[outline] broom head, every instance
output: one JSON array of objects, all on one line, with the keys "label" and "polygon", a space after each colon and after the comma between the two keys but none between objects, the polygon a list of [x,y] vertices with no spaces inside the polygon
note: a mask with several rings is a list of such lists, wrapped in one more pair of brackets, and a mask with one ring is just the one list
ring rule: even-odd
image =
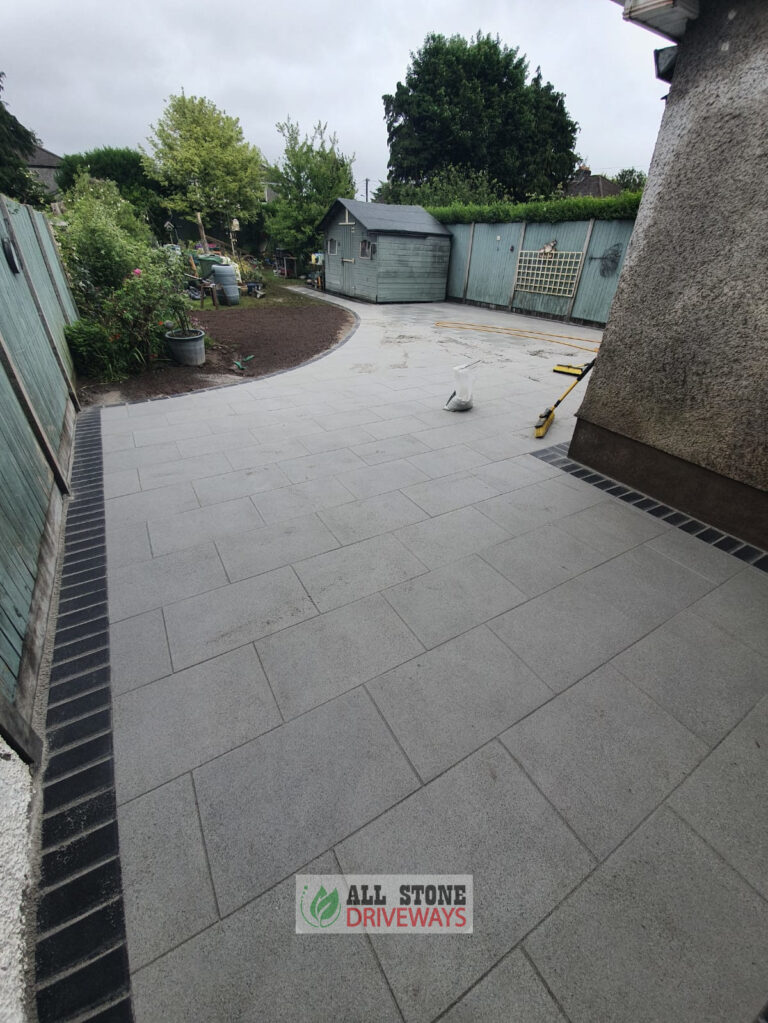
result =
[{"label": "broom head", "polygon": [[541,415],[535,425],[535,437],[539,438],[545,436],[555,417],[555,413],[553,408],[547,408]]}]

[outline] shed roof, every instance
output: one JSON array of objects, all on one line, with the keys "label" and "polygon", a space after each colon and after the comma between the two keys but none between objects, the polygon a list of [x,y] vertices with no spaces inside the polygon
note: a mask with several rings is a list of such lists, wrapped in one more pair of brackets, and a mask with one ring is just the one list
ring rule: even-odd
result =
[{"label": "shed roof", "polygon": [[350,215],[367,230],[382,233],[403,233],[419,235],[450,235],[449,231],[421,206],[369,203],[339,197],[332,205],[320,223],[320,228],[325,229],[338,206],[348,209]]}]

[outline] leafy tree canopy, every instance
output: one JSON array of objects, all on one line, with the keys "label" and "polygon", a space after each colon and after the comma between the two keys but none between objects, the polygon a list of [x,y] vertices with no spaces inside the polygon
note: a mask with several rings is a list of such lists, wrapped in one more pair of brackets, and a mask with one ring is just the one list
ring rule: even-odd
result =
[{"label": "leafy tree canopy", "polygon": [[[22,124],[8,109],[4,100],[0,99],[0,192],[18,201],[38,206],[44,205],[47,195],[42,185],[28,168],[27,161],[34,153],[40,142],[33,132]],[[0,71],[0,92],[2,92],[5,73]]]},{"label": "leafy tree canopy", "polygon": [[259,217],[263,195],[262,157],[260,151],[245,140],[239,120],[219,110],[210,100],[182,94],[169,98],[166,108],[148,140],[152,154],[143,153],[146,172],[165,186],[167,207],[193,219],[198,211],[205,220],[217,219],[226,223],[235,216],[245,224]]},{"label": "leafy tree canopy", "polygon": [[389,181],[381,183],[374,195],[374,202],[431,206],[447,206],[455,204],[477,204],[481,205],[503,200],[507,198],[503,186],[498,182],[491,179],[486,171],[450,166],[437,171],[422,183]]},{"label": "leafy tree canopy", "polygon": [[353,158],[339,152],[337,135],[326,136],[327,125],[318,121],[310,135],[301,136],[299,125],[288,119],[284,122],[277,123],[277,129],[285,141],[284,155],[278,165],[269,168],[270,180],[279,196],[267,205],[267,229],[275,245],[288,250],[301,259],[321,246],[318,224],[336,198],[355,198],[355,184],[352,172]]},{"label": "leafy tree canopy", "polygon": [[161,184],[147,175],[141,152],[130,148],[102,147],[83,153],[65,155],[56,173],[57,186],[63,191],[71,189],[79,175],[84,173],[92,178],[115,182],[122,198],[130,202],[140,215],[150,223],[157,234],[166,218]]},{"label": "leafy tree canopy", "polygon": [[622,190],[635,192],[643,190],[647,181],[647,177],[646,173],[633,167],[620,170],[611,180],[615,182]]},{"label": "leafy tree canopy", "polygon": [[567,113],[563,95],[542,79],[540,68],[529,83],[527,59],[499,40],[480,33],[468,41],[460,36],[428,35],[422,48],[412,56],[404,84],[399,82],[394,94],[383,97],[390,150],[389,181],[420,184],[448,166],[469,168],[485,173],[517,200],[531,193],[547,195],[572,176],[578,160],[574,149],[577,126]]}]

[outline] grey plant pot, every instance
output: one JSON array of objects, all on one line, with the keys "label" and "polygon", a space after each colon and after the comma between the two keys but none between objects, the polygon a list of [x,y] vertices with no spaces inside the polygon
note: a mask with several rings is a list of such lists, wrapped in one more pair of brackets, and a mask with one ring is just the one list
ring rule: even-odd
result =
[{"label": "grey plant pot", "polygon": [[187,332],[178,329],[166,332],[165,336],[167,349],[172,359],[180,365],[199,366],[205,364],[205,347],[204,342],[205,332],[199,328]]}]

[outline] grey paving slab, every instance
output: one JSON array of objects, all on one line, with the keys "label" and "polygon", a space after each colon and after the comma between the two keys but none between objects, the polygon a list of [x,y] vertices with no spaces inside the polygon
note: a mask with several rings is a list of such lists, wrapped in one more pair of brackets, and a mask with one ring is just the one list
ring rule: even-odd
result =
[{"label": "grey paving slab", "polygon": [[226,453],[227,460],[235,470],[260,466],[279,462],[288,459],[300,458],[305,455],[306,449],[299,440],[290,438],[266,443],[260,443],[245,447],[238,447],[230,449]]},{"label": "grey paving slab", "polygon": [[227,582],[227,577],[216,549],[212,542],[204,545],[156,558],[150,561],[124,564],[108,571],[110,621],[118,621],[187,597],[220,587]]},{"label": "grey paving slab", "polygon": [[650,627],[659,624],[713,588],[714,582],[683,567],[648,547],[644,546],[627,552],[583,574],[579,579],[586,589],[614,603],[638,622]]},{"label": "grey paving slab", "polygon": [[[357,690],[315,710],[197,769],[194,773],[202,823],[217,897],[222,914],[229,913],[298,869],[304,863],[402,799],[418,785],[417,779],[364,690]],[[293,913],[284,925],[293,930]]]},{"label": "grey paving slab", "polygon": [[107,499],[138,492],[141,488],[137,469],[124,469],[105,473],[103,482],[104,496]]},{"label": "grey paving slab", "polygon": [[401,528],[395,534],[421,561],[431,567],[437,567],[471,554],[493,546],[510,537],[505,530],[473,507],[466,507],[440,515],[423,522]]},{"label": "grey paving slab", "polygon": [[722,582],[743,570],[744,566],[740,560],[678,529],[673,528],[649,541],[647,546],[685,567],[718,583]]},{"label": "grey paving slab", "polygon": [[430,478],[406,460],[397,460],[351,471],[339,475],[339,481],[356,499],[363,499],[413,484],[426,481]]},{"label": "grey paving slab", "polygon": [[343,449],[336,451],[321,452],[316,454],[280,461],[279,466],[292,483],[300,483],[308,480],[337,475],[365,465],[366,463],[349,449]]},{"label": "grey paving slab", "polygon": [[768,656],[768,574],[752,568],[748,568],[728,580],[693,606],[692,610],[706,621],[715,624],[764,656]]},{"label": "grey paving slab", "polygon": [[216,922],[218,915],[207,864],[191,776],[186,775],[118,809],[120,852],[130,969],[134,971]]},{"label": "grey paving slab", "polygon": [[462,444],[472,445],[474,441],[487,436],[489,430],[482,420],[469,418],[463,415],[446,413],[446,421],[444,425],[423,429],[415,434],[415,438],[432,450],[436,450]]},{"label": "grey paving slab", "polygon": [[108,527],[146,521],[151,518],[174,515],[199,506],[195,493],[190,483],[186,482],[145,492],[141,492],[113,498],[105,501],[106,520]]},{"label": "grey paving slab", "polygon": [[589,493],[582,493],[572,490],[560,478],[552,478],[517,489],[479,504],[478,509],[503,527],[511,535],[519,535],[546,524],[555,522],[584,509],[607,500],[603,492],[591,487]]},{"label": "grey paving slab", "polygon": [[407,487],[403,491],[408,498],[416,503],[431,516],[437,516],[497,495],[499,492],[497,488],[476,477],[467,470],[456,474]]},{"label": "grey paving slab", "polygon": [[[182,459],[185,460],[217,454],[221,456],[219,460],[220,464],[219,472],[226,472],[229,468],[229,463],[223,456],[224,452],[242,447],[250,446],[257,440],[249,430],[244,427],[237,429],[237,424],[228,420],[229,432],[214,432],[205,436],[176,441]],[[214,425],[209,421],[209,427]]]},{"label": "grey paving slab", "polygon": [[501,731],[552,697],[552,692],[486,627],[480,626],[370,681],[366,686],[423,780],[429,780],[484,744]]},{"label": "grey paving slab", "polygon": [[411,464],[425,473],[431,478],[436,478],[484,464],[488,461],[486,457],[467,445],[458,444],[453,446],[414,455],[410,458]]},{"label": "grey paving slab", "polygon": [[153,554],[157,556],[199,545],[207,541],[242,535],[265,524],[248,496],[231,501],[178,513],[171,518],[153,519],[148,522],[149,533]]},{"label": "grey paving slab", "polygon": [[109,568],[113,569],[123,565],[151,559],[152,555],[147,525],[145,521],[125,524],[119,523],[107,524],[106,535]]},{"label": "grey paving slab", "polygon": [[470,556],[395,586],[385,592],[385,596],[398,613],[427,647],[435,646],[514,607],[527,599],[523,593],[476,555]]},{"label": "grey paving slab", "polygon": [[317,612],[293,571],[286,567],[219,588],[215,594],[204,594],[171,604],[165,608],[164,612],[173,664],[177,671],[243,645],[314,616]]},{"label": "grey paving slab", "polygon": [[263,573],[338,547],[338,541],[317,515],[312,514],[289,519],[284,522],[267,526],[219,539],[217,545],[229,577],[233,582]]},{"label": "grey paving slab", "polygon": [[334,478],[321,478],[259,494],[252,499],[266,523],[280,523],[287,519],[299,517],[354,500],[354,496],[350,491]]},{"label": "grey paving slab", "polygon": [[253,646],[248,645],[119,696],[114,700],[115,767],[118,801],[125,802],[250,740],[280,724],[282,720]]},{"label": "grey paving slab", "polygon": [[669,530],[670,526],[661,520],[618,501],[609,501],[559,520],[558,526],[567,533],[589,544],[607,557],[621,554]]},{"label": "grey paving slab", "polygon": [[[401,1019],[367,939],[361,935],[332,940],[307,938],[293,933],[295,887],[293,876],[268,893],[135,974],[132,979],[134,1009],[137,1023],[190,1023],[194,1020],[215,1023],[327,1023],[331,1020],[348,1023],[400,1023]],[[332,873],[338,870],[333,856],[327,855],[307,866],[309,872]]]},{"label": "grey paving slab", "polygon": [[383,439],[374,440],[364,444],[357,445],[353,450],[365,463],[372,465],[400,459],[430,451],[430,447],[410,434],[404,434]]},{"label": "grey paving slab", "polygon": [[545,525],[480,552],[483,558],[529,596],[537,596],[601,563],[606,558],[591,546],[561,530],[559,525]]},{"label": "grey paving slab", "polygon": [[754,1019],[765,1002],[764,958],[756,952],[768,943],[768,907],[687,825],[664,808],[645,824],[527,939],[524,945],[572,1023],[609,1020],[613,1023],[712,1023]]},{"label": "grey paving slab", "polygon": [[139,422],[133,434],[135,446],[140,447],[166,443],[183,439],[208,435],[211,431],[209,425],[205,422],[192,422],[183,424],[155,426],[144,428],[145,424]]},{"label": "grey paving slab", "polygon": [[751,884],[768,900],[768,763],[768,698],[766,698],[734,729],[693,774],[670,798],[670,805]]},{"label": "grey paving slab", "polygon": [[608,599],[602,599],[584,587],[579,578],[571,580],[508,612],[490,623],[492,630],[551,688],[560,691],[582,678],[641,637],[647,630],[645,626],[624,612]]},{"label": "grey paving slab", "polygon": [[690,610],[682,612],[616,657],[613,663],[629,679],[687,727],[711,746],[720,741],[768,691],[768,660],[724,631],[716,624],[700,618]]},{"label": "grey paving slab", "polygon": [[388,417],[379,422],[367,423],[365,429],[374,439],[382,440],[407,434],[415,434],[425,429],[425,424],[413,414],[400,417]]},{"label": "grey paving slab", "polygon": [[[504,460],[511,457],[528,452],[534,449],[535,443],[531,435],[532,431],[528,431],[529,436],[518,436],[505,429],[497,433],[493,433],[472,441],[472,447],[492,461]],[[486,419],[486,425],[491,426]]]},{"label": "grey paving slab", "polygon": [[266,465],[226,473],[193,481],[193,487],[201,506],[215,505],[239,498],[259,494],[288,486],[287,477],[274,465]]},{"label": "grey paving slab", "polygon": [[328,611],[401,582],[427,571],[426,567],[392,535],[382,535],[295,563],[294,569],[319,610]]},{"label": "grey paving slab", "polygon": [[593,863],[589,855],[503,749],[495,742],[474,754],[336,847],[344,872],[472,873],[474,878],[474,936],[449,939],[429,936],[372,936],[372,942],[406,1021],[430,1021],[447,1008],[503,956],[586,875]]},{"label": "grey paving slab", "polygon": [[[371,409],[376,413],[380,420],[401,420],[407,417],[416,417],[428,410],[422,401],[414,399],[404,401],[396,399],[383,404],[374,404]],[[419,420],[420,425],[419,429],[423,429],[423,423]]]},{"label": "grey paving slab", "polygon": [[604,666],[501,735],[501,740],[598,859],[604,859],[703,759],[708,747],[612,668]]},{"label": "grey paving slab", "polygon": [[522,453],[515,456],[508,457],[477,467],[473,471],[474,475],[492,485],[501,493],[507,493],[552,478],[560,480],[563,473],[550,464],[527,454]]},{"label": "grey paving slab", "polygon": [[158,608],[118,622],[113,622],[110,627],[110,647],[111,679],[113,695],[117,695],[170,674],[172,669],[162,610]]},{"label": "grey paving slab", "polygon": [[337,696],[421,652],[422,645],[381,596],[373,595],[257,642],[257,649],[283,715],[289,719]]},{"label": "grey paving slab", "polygon": [[104,453],[114,453],[135,448],[133,433],[128,433],[120,432],[118,433],[109,433],[102,436],[102,449]]},{"label": "grey paving slab", "polygon": [[219,475],[229,469],[229,465],[224,455],[220,452],[179,459],[173,462],[166,462],[150,466],[143,467],[138,470],[143,490],[148,491],[162,487],[166,487],[185,482],[190,482],[211,476]]},{"label": "grey paving slab", "polygon": [[329,412],[322,417],[324,428],[328,430],[341,429],[360,425],[364,425],[379,420],[379,413],[371,408],[363,408],[358,410],[334,412]]},{"label": "grey paving slab", "polygon": [[176,443],[169,442],[149,447],[138,448],[132,447],[118,451],[104,453],[104,464],[105,472],[115,472],[128,469],[133,469],[165,462],[173,462],[181,456]]},{"label": "grey paving slab", "polygon": [[521,950],[517,949],[503,959],[442,1018],[442,1023],[515,1023],[565,1023],[565,1018]]},{"label": "grey paving slab", "polygon": [[394,491],[381,494],[364,500],[347,503],[319,512],[320,517],[341,543],[350,544],[424,520],[427,516],[425,511],[399,491]]},{"label": "grey paving slab", "polygon": [[357,426],[333,430],[316,429],[312,432],[302,436],[302,443],[311,454],[328,451],[370,443],[375,435],[370,432],[367,427]]}]

